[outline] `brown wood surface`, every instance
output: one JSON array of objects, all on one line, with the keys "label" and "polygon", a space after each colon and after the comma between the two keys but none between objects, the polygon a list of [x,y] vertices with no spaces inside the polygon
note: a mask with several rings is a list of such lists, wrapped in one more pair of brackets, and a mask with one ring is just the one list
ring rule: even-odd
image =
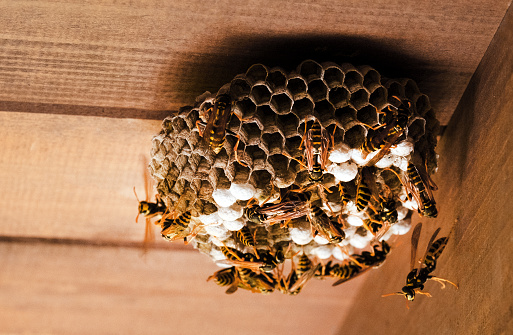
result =
[{"label": "brown wood surface", "polygon": [[510,50],[513,43],[513,8],[510,8],[499,30],[471,81],[440,143],[440,167],[435,179],[441,189],[435,193],[439,204],[440,215],[438,219],[423,219],[425,231],[421,240],[421,256],[430,235],[438,226],[442,227],[442,235],[449,233],[451,226],[455,223],[451,240],[443,253],[433,274],[458,283],[460,287],[458,291],[451,287],[441,290],[439,283],[431,282],[426,285],[426,289],[433,297],[418,297],[406,310],[405,299],[398,296],[380,299],[380,295],[399,291],[404,284],[409,268],[409,246],[407,240],[393,252],[379,274],[375,272],[369,275],[338,334],[513,334],[513,235],[511,213],[511,205],[513,165],[513,133],[510,128],[513,121],[513,55]]},{"label": "brown wood surface", "polygon": [[173,251],[153,250],[143,257],[137,248],[100,247],[60,245],[41,243],[1,243],[0,248],[0,334],[235,334],[330,334],[337,328],[341,313],[350,308],[361,281],[356,280],[343,287],[332,288],[329,281],[312,280],[300,295],[292,297],[277,293],[267,296],[241,291],[226,296],[224,289],[211,282],[206,283],[206,278],[218,269],[205,255],[183,251]]},{"label": "brown wood surface", "polygon": [[[511,0],[433,1],[354,1],[340,2],[329,0],[310,2],[277,1],[237,2],[225,0],[207,4],[203,1],[69,1],[6,1],[0,3],[0,110],[33,111],[48,113],[94,113],[98,116],[108,116],[126,113],[131,117],[138,114],[133,109],[146,111],[153,117],[160,116],[154,111],[173,110],[194,103],[194,98],[206,90],[215,91],[254,63],[295,68],[300,61],[310,58],[320,61],[348,62],[371,65],[388,77],[410,77],[417,81],[422,91],[429,95],[442,123],[446,124],[497,28]],[[76,104],[85,108],[68,108]]]}]

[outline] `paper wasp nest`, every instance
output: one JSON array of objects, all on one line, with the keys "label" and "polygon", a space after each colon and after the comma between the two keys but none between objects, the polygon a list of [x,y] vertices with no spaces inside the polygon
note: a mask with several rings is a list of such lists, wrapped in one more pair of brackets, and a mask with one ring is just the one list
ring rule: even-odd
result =
[{"label": "paper wasp nest", "polygon": [[[192,211],[192,225],[206,225],[196,237],[196,247],[216,260],[225,258],[218,247],[223,244],[246,252],[250,250],[235,242],[233,232],[247,226],[255,237],[257,250],[290,243],[292,252],[302,250],[307,254],[322,259],[333,257],[339,260],[348,258],[339,246],[345,246],[351,252],[367,247],[374,237],[365,224],[374,213],[369,209],[358,211],[356,207],[357,195],[363,167],[373,175],[375,186],[380,192],[386,190],[391,198],[397,199],[397,220],[381,239],[405,233],[409,230],[410,209],[416,204],[407,201],[406,192],[399,178],[405,178],[408,165],[414,153],[421,153],[422,161],[417,166],[424,165],[428,174],[436,170],[436,134],[439,124],[430,105],[428,97],[420,92],[415,82],[409,79],[385,79],[372,67],[347,64],[323,63],[308,60],[303,62],[292,72],[257,64],[250,67],[245,74],[238,75],[215,94],[206,93],[198,97],[194,106],[181,108],[178,114],[164,119],[161,133],[154,137],[151,155],[150,171],[157,184],[159,195],[177,214]],[[346,238],[336,245],[319,236],[314,238],[307,215],[290,221],[286,227],[281,228],[279,224],[258,224],[247,220],[243,212],[250,198],[256,198],[261,206],[266,198],[268,203],[275,203],[291,189],[310,190],[313,201],[332,219],[342,223]],[[401,100],[410,101],[412,114],[400,135],[382,158],[370,166],[366,166],[380,150],[369,153],[362,152],[362,148],[369,137],[383,129],[383,119],[395,102]],[[200,136],[197,123],[214,104],[219,93],[231,96],[233,114],[226,128],[226,142],[217,155]],[[331,144],[321,183],[311,182],[306,166],[303,136],[317,122],[329,133]]]}]

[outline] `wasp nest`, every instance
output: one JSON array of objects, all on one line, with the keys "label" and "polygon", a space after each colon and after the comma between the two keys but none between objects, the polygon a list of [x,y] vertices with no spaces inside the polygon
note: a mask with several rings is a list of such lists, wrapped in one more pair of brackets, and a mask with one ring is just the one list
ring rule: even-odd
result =
[{"label": "wasp nest", "polygon": [[[221,88],[217,94],[206,93],[198,97],[194,106],[180,108],[178,114],[164,119],[161,133],[154,137],[151,155],[150,171],[157,184],[158,193],[173,213],[191,212],[190,232],[197,232],[195,246],[221,264],[226,258],[242,260],[248,253],[287,251],[284,256],[290,258],[299,253],[317,259],[334,259],[340,262],[351,262],[367,248],[394,235],[406,234],[410,227],[411,210],[415,209],[425,216],[436,216],[436,208],[430,195],[431,187],[429,176],[436,168],[436,133],[439,124],[430,105],[428,97],[420,92],[415,82],[409,79],[385,79],[372,67],[347,64],[321,63],[307,59],[291,72],[256,64]],[[244,243],[237,232],[247,228],[252,242]]]}]

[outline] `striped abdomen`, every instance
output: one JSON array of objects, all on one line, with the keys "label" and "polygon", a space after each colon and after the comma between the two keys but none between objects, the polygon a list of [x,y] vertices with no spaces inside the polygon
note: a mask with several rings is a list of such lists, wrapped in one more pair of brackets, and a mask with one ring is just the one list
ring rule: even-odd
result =
[{"label": "striped abdomen", "polygon": [[369,203],[369,202],[371,198],[371,194],[370,190],[365,182],[362,180],[359,185],[358,188],[356,198],[357,204],[356,202],[357,210],[361,211],[365,209]]}]

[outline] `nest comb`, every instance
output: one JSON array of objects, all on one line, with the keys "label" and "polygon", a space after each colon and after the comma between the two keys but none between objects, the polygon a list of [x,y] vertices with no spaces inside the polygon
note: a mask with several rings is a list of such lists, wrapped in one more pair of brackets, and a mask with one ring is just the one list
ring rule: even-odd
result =
[{"label": "nest comb", "polygon": [[[374,127],[379,127],[381,116],[391,104],[392,97],[411,101],[413,114],[401,139],[373,168],[379,186],[386,185],[395,197],[405,199],[406,192],[397,177],[404,177],[413,152],[421,152],[428,172],[433,172],[437,167],[435,148],[439,124],[427,96],[421,93],[413,80],[383,78],[373,67],[347,64],[323,63],[308,60],[301,63],[295,71],[287,72],[280,68],[269,68],[261,64],[252,65],[244,74],[238,75],[215,94],[205,93],[198,97],[194,105],[181,108],[177,114],[164,119],[161,132],[152,140],[150,172],[157,183],[158,193],[168,206],[179,213],[191,211],[195,224],[206,224],[205,230],[197,236],[196,247],[216,260],[224,258],[219,251],[220,242],[242,249],[233,239],[232,232],[246,226],[254,232],[258,245],[265,247],[292,242],[294,247],[321,258],[335,257],[339,259],[346,258],[332,244],[311,235],[308,220],[295,220],[286,228],[258,225],[246,220],[242,211],[249,198],[276,200],[280,191],[303,187],[309,184],[308,172],[301,163],[304,153],[300,146],[304,133],[316,121],[333,136],[333,145],[322,183],[328,192],[326,196],[331,209],[323,208],[330,217],[343,217],[347,223],[346,238],[340,245],[362,248],[372,239],[362,226],[366,219],[365,212],[355,211],[354,206],[359,171],[373,157],[362,155],[361,148]],[[232,110],[239,117],[232,117],[227,125],[226,141],[219,153],[215,154],[202,139],[197,128],[197,122],[213,104],[218,94],[228,94],[233,101]],[[393,234],[404,234],[409,230],[410,205],[398,204],[399,219],[384,239]],[[352,206],[340,206],[342,196],[338,189],[343,186],[350,191]],[[236,145],[239,162],[235,157]]]}]

